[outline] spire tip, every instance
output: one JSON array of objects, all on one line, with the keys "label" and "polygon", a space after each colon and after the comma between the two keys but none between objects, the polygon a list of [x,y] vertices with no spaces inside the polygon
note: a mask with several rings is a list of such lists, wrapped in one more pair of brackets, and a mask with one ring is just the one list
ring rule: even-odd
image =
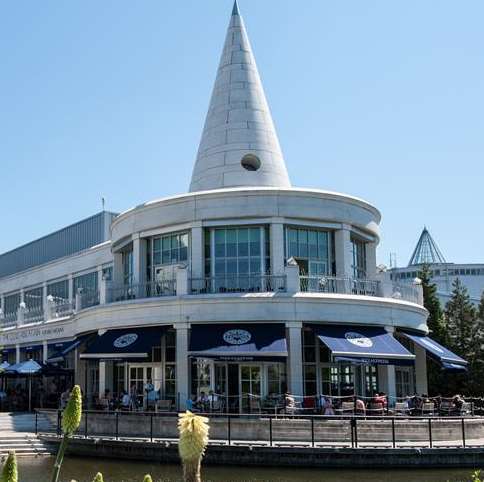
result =
[{"label": "spire tip", "polygon": [[240,15],[238,5],[237,0],[234,0],[234,2],[232,12],[232,16],[236,16]]}]

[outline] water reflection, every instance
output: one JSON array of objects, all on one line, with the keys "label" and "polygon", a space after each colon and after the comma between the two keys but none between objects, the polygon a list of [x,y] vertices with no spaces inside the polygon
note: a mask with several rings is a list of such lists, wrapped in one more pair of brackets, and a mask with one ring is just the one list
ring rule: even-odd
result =
[{"label": "water reflection", "polygon": [[[447,482],[463,482],[468,481],[471,470],[450,470],[446,469],[436,470],[355,470],[287,469],[251,467],[212,467],[204,467],[203,474],[203,482]],[[69,482],[73,479],[79,482],[90,482],[97,471],[103,471],[105,482],[141,482],[145,473],[151,473],[154,482],[182,482],[180,466],[163,465],[146,462],[130,462],[92,458],[76,458],[70,457],[65,460],[61,476],[61,482]],[[53,458],[19,459],[20,482],[49,482],[51,469],[54,462]]]}]

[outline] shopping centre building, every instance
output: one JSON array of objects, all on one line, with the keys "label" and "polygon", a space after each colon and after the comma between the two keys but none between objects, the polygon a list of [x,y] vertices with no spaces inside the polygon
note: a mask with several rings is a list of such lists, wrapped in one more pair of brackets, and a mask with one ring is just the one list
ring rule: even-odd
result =
[{"label": "shopping centre building", "polygon": [[134,386],[142,396],[145,383],[151,378],[160,397],[182,408],[190,397],[212,390],[222,396],[231,410],[246,410],[250,399],[289,392],[296,396],[359,394],[365,396],[379,390],[393,397],[427,392],[426,366],[429,359],[447,369],[465,369],[465,362],[428,338],[427,316],[419,283],[401,284],[376,271],[376,250],[379,240],[380,211],[364,200],[338,193],[292,187],[242,18],[234,5],[189,189],[186,194],[149,201],[119,214],[103,212],[0,256],[0,345],[4,361],[13,364],[29,359],[70,372],[91,404],[107,389],[117,394]]},{"label": "shopping centre building", "polygon": [[424,227],[407,267],[392,267],[390,270],[392,279],[399,283],[412,283],[425,265],[429,268],[432,282],[437,286],[437,294],[443,308],[451,297],[455,280],[458,278],[467,289],[470,299],[474,304],[478,305],[484,292],[484,263],[457,263],[447,262],[444,256],[427,228]]}]

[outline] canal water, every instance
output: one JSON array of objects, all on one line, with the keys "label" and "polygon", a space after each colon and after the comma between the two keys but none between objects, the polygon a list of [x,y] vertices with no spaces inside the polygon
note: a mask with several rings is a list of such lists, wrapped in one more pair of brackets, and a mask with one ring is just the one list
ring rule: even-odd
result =
[{"label": "canal water", "polygon": [[[451,470],[447,469],[437,470],[414,470],[410,469],[400,470],[336,470],[276,468],[265,468],[234,466],[221,467],[215,466],[203,467],[203,482],[469,482],[471,470]],[[74,479],[78,482],[91,482],[96,472],[103,471],[105,482],[142,482],[144,475],[150,472],[154,482],[182,482],[180,466],[154,464],[147,462],[132,462],[113,460],[104,460],[97,458],[77,458],[69,457],[65,459],[60,478],[61,482],[70,482]],[[43,457],[29,459],[23,458],[19,459],[19,482],[49,482],[54,458]]]}]

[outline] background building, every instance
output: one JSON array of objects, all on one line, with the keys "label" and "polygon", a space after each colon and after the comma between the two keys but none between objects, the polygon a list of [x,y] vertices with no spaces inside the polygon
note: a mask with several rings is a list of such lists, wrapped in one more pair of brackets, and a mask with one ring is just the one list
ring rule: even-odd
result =
[{"label": "background building", "polygon": [[432,282],[437,285],[439,298],[443,306],[447,303],[451,296],[452,290],[452,285],[455,279],[458,277],[468,290],[472,301],[476,304],[479,303],[481,296],[484,291],[484,263],[478,264],[462,264],[448,263],[426,227],[424,227],[407,267],[403,268],[393,268],[390,270],[392,280],[399,282],[412,283],[424,265],[429,265],[432,276]]}]

